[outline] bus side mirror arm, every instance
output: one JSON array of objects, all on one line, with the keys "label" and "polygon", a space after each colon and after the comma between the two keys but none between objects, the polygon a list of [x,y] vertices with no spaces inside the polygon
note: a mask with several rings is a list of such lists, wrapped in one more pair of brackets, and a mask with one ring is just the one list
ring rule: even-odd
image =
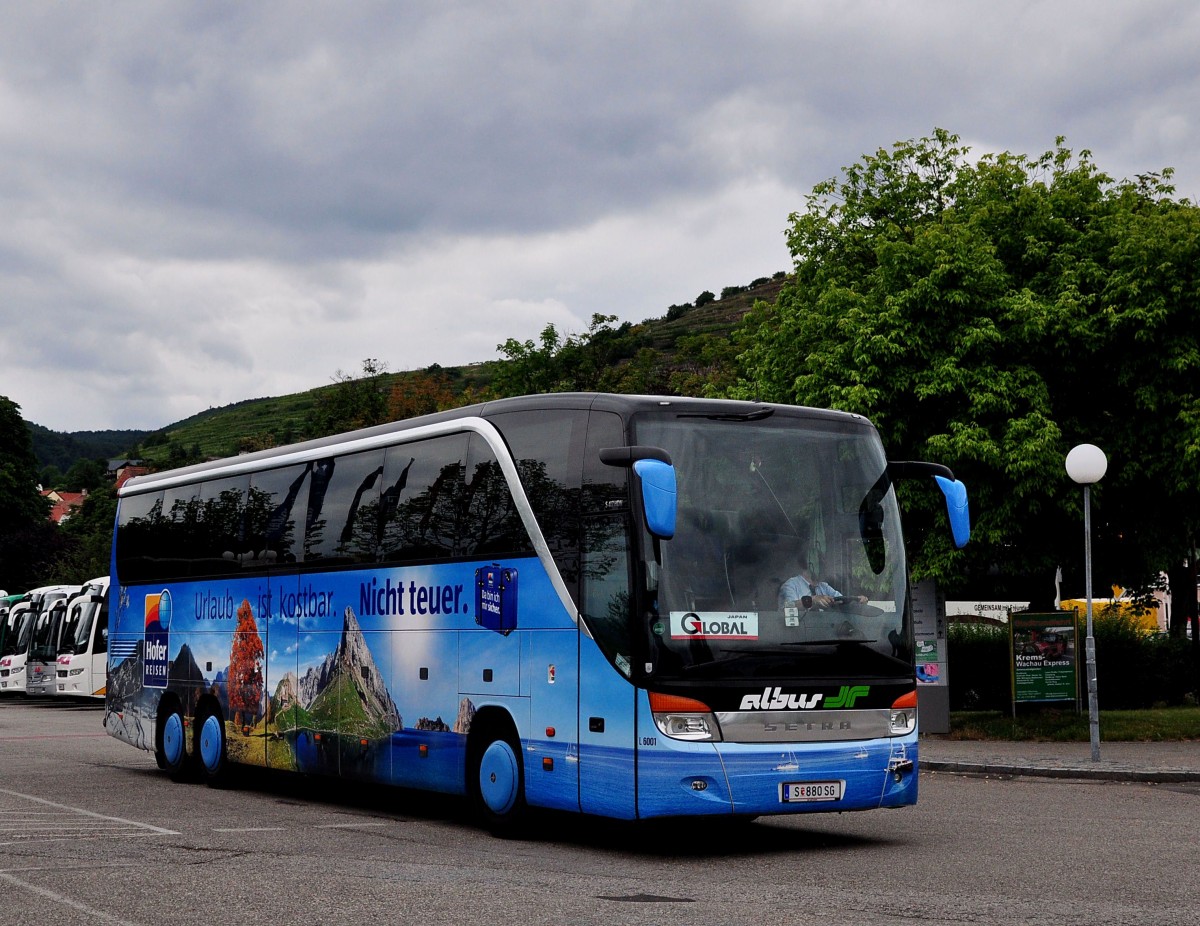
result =
[{"label": "bus side mirror arm", "polygon": [[921,461],[889,461],[887,467],[888,476],[894,481],[902,479],[932,476],[945,497],[948,516],[954,541],[957,548],[965,547],[970,537],[970,520],[966,486],[962,482],[957,480],[949,467],[939,464]]}]

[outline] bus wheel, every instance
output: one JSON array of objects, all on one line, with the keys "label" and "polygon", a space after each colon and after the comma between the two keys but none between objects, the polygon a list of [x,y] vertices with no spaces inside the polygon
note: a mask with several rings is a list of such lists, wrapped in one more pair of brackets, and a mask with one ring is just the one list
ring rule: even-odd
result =
[{"label": "bus wheel", "polygon": [[527,810],[524,792],[524,776],[520,747],[515,733],[511,731],[489,737],[478,754],[472,785],[473,796],[479,812],[494,835],[506,837],[519,835],[525,822]]},{"label": "bus wheel", "polygon": [[206,783],[214,787],[222,787],[228,778],[228,764],[225,725],[218,708],[214,708],[204,716],[200,726],[198,737],[198,751]]},{"label": "bus wheel", "polygon": [[177,706],[173,705],[160,717],[156,737],[155,759],[159,767],[168,773],[173,781],[182,781],[187,779],[191,770],[185,746],[185,730],[183,718]]}]

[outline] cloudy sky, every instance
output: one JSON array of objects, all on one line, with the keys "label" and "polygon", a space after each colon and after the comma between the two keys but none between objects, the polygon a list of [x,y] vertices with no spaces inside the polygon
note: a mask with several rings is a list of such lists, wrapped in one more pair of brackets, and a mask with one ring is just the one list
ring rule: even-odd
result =
[{"label": "cloudy sky", "polygon": [[210,407],[313,388],[376,357],[394,371],[490,360],[506,338],[533,339],[546,324],[581,333],[595,311],[634,321],[663,315],[669,305],[791,267],[783,230],[812,187],[872,150],[943,128],[958,134],[974,150],[1041,154],[1061,135],[1116,179],[1173,166],[1178,195],[1200,200],[1200,6],[1192,0],[973,3],[963,0],[856,3],[843,0],[642,3],[188,2],[22,4],[0,0],[0,394],[19,404],[26,419],[59,431],[161,427]]}]

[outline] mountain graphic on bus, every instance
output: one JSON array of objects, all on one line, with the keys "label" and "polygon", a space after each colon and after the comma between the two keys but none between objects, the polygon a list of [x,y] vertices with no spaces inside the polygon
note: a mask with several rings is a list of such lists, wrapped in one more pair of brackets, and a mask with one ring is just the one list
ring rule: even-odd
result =
[{"label": "mountain graphic on bus", "polygon": [[353,609],[347,606],[338,646],[318,665],[310,667],[299,679],[293,672],[287,673],[276,687],[271,699],[271,728],[277,731],[300,729],[337,731],[341,734],[370,739],[380,739],[403,727],[402,719],[367,644]]}]

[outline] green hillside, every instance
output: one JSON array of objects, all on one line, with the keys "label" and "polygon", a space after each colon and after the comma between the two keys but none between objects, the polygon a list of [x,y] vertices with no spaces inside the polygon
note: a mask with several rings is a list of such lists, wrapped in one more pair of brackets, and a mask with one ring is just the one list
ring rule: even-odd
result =
[{"label": "green hillside", "polygon": [[[154,467],[165,468],[301,440],[328,431],[313,423],[315,414],[343,383],[339,380],[298,394],[250,399],[217,408],[211,408],[152,433],[132,431],[58,433],[30,424],[40,465],[53,464],[65,472],[77,459],[137,458]],[[666,376],[682,364],[678,357],[681,339],[705,335],[724,340],[757,299],[773,303],[785,278],[782,272],[747,285],[726,287],[719,296],[707,291],[691,303],[671,306],[663,316],[617,327],[610,343],[617,347],[608,359],[615,371],[651,355],[660,376],[654,388],[667,392]],[[436,376],[442,396],[438,407],[454,407],[490,397],[489,386],[507,361],[498,360],[457,367],[433,366],[423,371],[383,372],[372,383],[386,396],[397,386]]]},{"label": "green hillside", "polygon": [[36,424],[27,423],[31,434],[35,457],[41,467],[53,466],[66,473],[78,460],[106,460],[123,455],[136,446],[152,432],[133,430],[87,431],[67,433],[55,432]]}]

